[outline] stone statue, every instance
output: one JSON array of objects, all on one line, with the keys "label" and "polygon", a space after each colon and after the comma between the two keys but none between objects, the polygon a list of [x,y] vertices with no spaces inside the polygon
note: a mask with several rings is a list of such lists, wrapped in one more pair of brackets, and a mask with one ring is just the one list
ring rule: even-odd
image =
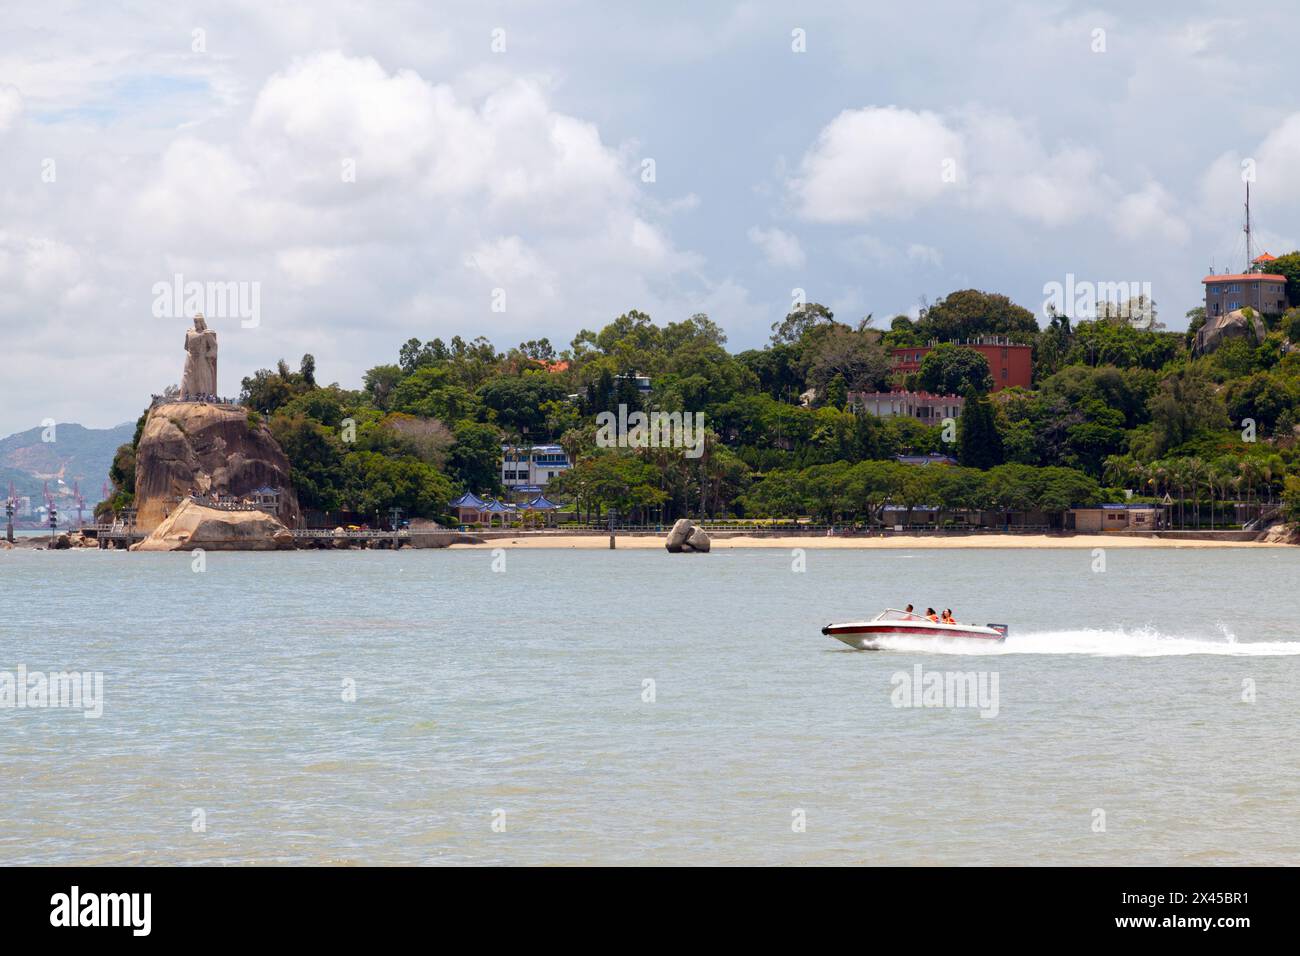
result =
[{"label": "stone statue", "polygon": [[207,328],[205,321],[201,313],[194,316],[194,329],[187,330],[184,345],[187,354],[180,389],[182,401],[215,396],[217,388],[217,349],[216,332]]}]

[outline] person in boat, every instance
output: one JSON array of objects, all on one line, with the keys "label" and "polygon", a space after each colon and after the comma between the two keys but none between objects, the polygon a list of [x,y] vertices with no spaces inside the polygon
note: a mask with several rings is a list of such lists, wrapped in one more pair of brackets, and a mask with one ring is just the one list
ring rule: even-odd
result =
[{"label": "person in boat", "polygon": [[915,618],[914,612],[913,605],[909,603],[905,608],[905,612],[909,620]]},{"label": "person in boat", "polygon": [[953,624],[957,623],[954,618],[950,609],[945,609],[941,619],[942,623]]},{"label": "person in boat", "polygon": [[933,607],[928,607],[925,617],[928,620],[935,623],[941,623]]}]

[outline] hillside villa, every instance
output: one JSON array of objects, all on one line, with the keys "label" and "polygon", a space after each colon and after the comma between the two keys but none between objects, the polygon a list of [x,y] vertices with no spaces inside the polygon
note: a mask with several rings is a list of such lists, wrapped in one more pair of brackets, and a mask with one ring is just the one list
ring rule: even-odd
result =
[{"label": "hillside villa", "polygon": [[1253,260],[1251,273],[1208,275],[1202,281],[1205,287],[1205,312],[1207,319],[1248,307],[1262,314],[1277,314],[1286,311],[1286,276],[1262,271],[1276,258],[1264,252]]}]

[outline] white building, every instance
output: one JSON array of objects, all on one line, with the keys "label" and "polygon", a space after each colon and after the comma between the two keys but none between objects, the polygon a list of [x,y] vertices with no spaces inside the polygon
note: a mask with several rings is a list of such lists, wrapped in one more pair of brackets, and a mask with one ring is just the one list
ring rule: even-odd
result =
[{"label": "white building", "polygon": [[637,372],[632,374],[621,374],[615,377],[616,381],[630,381],[640,394],[647,395],[652,391],[651,381],[649,376]]},{"label": "white building", "polygon": [[966,399],[956,395],[937,395],[925,392],[911,392],[900,390],[888,392],[848,392],[848,404],[851,409],[881,418],[909,417],[930,425],[937,424],[948,418],[959,419]]},{"label": "white building", "polygon": [[502,445],[501,483],[510,491],[525,494],[538,494],[551,479],[572,466],[562,446],[556,444],[518,446]]}]

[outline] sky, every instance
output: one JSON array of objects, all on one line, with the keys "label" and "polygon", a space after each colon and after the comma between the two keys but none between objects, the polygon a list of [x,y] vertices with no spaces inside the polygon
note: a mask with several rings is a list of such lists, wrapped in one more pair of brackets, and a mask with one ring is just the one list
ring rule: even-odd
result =
[{"label": "sky", "polygon": [[1245,178],[1251,179],[1255,248],[1281,254],[1300,246],[1300,116],[1291,39],[1300,31],[1300,11],[1222,3],[743,3],[407,2],[28,4],[0,2],[0,435],[54,420],[102,428],[136,418],[152,394],[180,380],[187,306],[164,292],[178,282],[234,294],[205,303],[220,342],[219,392],[232,396],[253,370],[314,354],[318,380],[358,388],[365,368],[392,361],[404,340],[486,336],[501,350],[545,335],[556,348],[634,308],[664,324],[704,311],[726,330],[732,350],[761,346],[798,297],[824,303],[847,323],[872,315],[879,326],[963,287],[1004,293],[1041,316],[1049,282],[1148,283],[1162,322],[1183,329],[1207,271],[1241,271],[1246,254],[1241,228]]}]

